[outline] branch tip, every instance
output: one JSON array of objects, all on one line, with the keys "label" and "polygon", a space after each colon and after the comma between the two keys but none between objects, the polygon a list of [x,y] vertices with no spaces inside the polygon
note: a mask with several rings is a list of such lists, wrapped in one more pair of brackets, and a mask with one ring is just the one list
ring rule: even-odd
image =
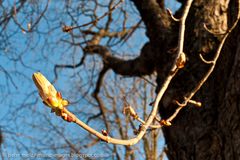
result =
[{"label": "branch tip", "polygon": [[73,27],[71,26],[63,26],[62,29],[63,32],[67,32],[67,33],[72,31],[73,29]]},{"label": "branch tip", "polygon": [[176,22],[179,22],[181,20],[179,19],[174,17],[171,10],[169,8],[165,9],[167,10],[167,12],[172,19],[173,20]]},{"label": "branch tip", "polygon": [[213,61],[209,61],[204,58],[203,57],[201,53],[200,52],[199,56],[202,61],[207,64],[214,64],[216,62],[212,60]]},{"label": "branch tip", "polygon": [[163,119],[163,120],[160,121],[160,124],[163,126],[171,126],[172,125],[171,122]]},{"label": "branch tip", "polygon": [[184,52],[181,52],[178,58],[177,57],[176,65],[178,69],[180,69],[184,67],[186,62],[186,56]]},{"label": "branch tip", "polygon": [[215,32],[207,27],[206,23],[203,23],[203,26],[205,30],[211,34],[216,35],[223,35],[227,33],[229,31],[227,30],[226,32],[222,33]]}]

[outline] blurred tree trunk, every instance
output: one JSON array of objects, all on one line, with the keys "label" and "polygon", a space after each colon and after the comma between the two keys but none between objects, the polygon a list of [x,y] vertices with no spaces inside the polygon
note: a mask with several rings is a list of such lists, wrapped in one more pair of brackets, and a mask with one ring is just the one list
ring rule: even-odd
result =
[{"label": "blurred tree trunk", "polygon": [[[213,73],[201,89],[194,98],[202,103],[202,107],[199,108],[189,105],[182,110],[174,121],[172,126],[163,128],[163,130],[167,145],[166,152],[170,160],[186,160],[195,159],[200,160],[215,159],[219,160],[224,159],[239,159],[240,157],[240,85],[240,25],[238,24],[234,31],[231,33],[225,43],[215,69]],[[160,108],[160,115],[165,118],[172,114],[176,107],[173,103],[168,101],[168,99],[180,99],[183,95],[191,90],[206,72],[209,66],[201,61],[199,57],[200,52],[208,61],[212,59],[221,40],[222,36],[218,34],[214,35],[206,31],[203,27],[203,22],[211,30],[218,33],[224,33],[233,23],[236,19],[237,12],[238,0],[227,1],[221,0],[213,0],[207,1],[199,0],[193,2],[186,24],[186,33],[184,50],[189,58],[186,67],[177,75],[169,89],[166,93]],[[175,15],[181,15],[181,11]]]}]

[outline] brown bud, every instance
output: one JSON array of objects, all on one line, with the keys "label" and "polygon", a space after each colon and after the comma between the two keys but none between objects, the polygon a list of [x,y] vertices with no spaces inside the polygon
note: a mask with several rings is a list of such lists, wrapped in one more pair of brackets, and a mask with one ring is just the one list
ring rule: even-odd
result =
[{"label": "brown bud", "polygon": [[106,130],[102,129],[102,131],[101,131],[104,136],[108,136],[108,132]]},{"label": "brown bud", "polygon": [[138,135],[139,133],[140,132],[136,129],[134,129],[133,133],[135,134],[133,135]]},{"label": "brown bud", "polygon": [[68,32],[72,31],[73,27],[71,26],[63,26],[62,29],[63,32]]},{"label": "brown bud", "polygon": [[155,101],[153,101],[148,104],[151,106],[153,106]]},{"label": "brown bud", "polygon": [[182,52],[177,60],[176,65],[177,65],[177,69],[178,67],[179,69],[184,67],[186,62],[186,57],[185,53]]},{"label": "brown bud", "polygon": [[69,115],[66,113],[62,113],[61,115],[62,119],[63,119],[68,122],[72,122],[73,120],[73,118]]},{"label": "brown bud", "polygon": [[160,121],[160,124],[164,126],[171,126],[172,125],[171,122],[167,121],[163,119],[163,120]]}]

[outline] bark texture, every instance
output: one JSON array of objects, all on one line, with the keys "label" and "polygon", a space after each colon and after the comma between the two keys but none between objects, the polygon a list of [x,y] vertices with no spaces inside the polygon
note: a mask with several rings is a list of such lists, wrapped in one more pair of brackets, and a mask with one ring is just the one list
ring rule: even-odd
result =
[{"label": "bark texture", "polygon": [[[240,98],[240,25],[238,24],[234,31],[230,34],[226,41],[214,71],[202,88],[194,97],[194,99],[202,102],[202,108],[196,108],[190,105],[186,106],[174,120],[172,126],[163,128],[164,135],[166,140],[168,157],[172,160],[187,160],[194,159],[198,160],[217,159],[240,159]],[[173,102],[173,100],[181,101],[185,95],[193,89],[208,70],[209,65],[205,63],[199,58],[199,54],[203,55],[205,59],[210,60],[214,57],[215,53],[224,33],[231,27],[237,16],[239,0],[211,0],[207,1],[201,0],[194,0],[187,18],[184,48],[184,51],[188,58],[185,68],[180,70],[175,77],[165,94],[161,102],[159,112],[162,118],[168,118],[175,110],[177,106]],[[146,33],[149,39],[142,49],[140,55],[136,59],[130,60],[124,60],[114,57],[107,48],[99,45],[90,45],[85,48],[85,52],[89,54],[97,54],[102,57],[106,71],[99,77],[98,92],[102,77],[108,69],[112,69],[116,74],[120,74],[126,76],[139,76],[152,74],[154,72],[158,73],[156,81],[158,85],[156,91],[160,89],[162,84],[168,73],[174,59],[178,40],[178,22],[173,21],[163,7],[162,1],[152,0],[131,0],[139,12],[146,27]],[[182,6],[176,13],[175,17],[180,18],[183,10]],[[212,34],[204,28],[204,24],[213,32],[217,34]],[[178,1],[184,6],[185,0]]]},{"label": "bark texture", "polygon": [[[240,143],[240,128],[239,124],[240,120],[240,101],[239,97],[240,85],[240,48],[240,28],[239,23],[233,33],[228,37],[214,71],[211,76],[200,91],[194,98],[201,101],[204,107],[197,109],[190,105],[183,109],[174,121],[172,126],[163,129],[167,145],[167,154],[171,160],[184,160],[195,159],[199,160],[206,159],[212,160],[213,159],[240,159],[240,153],[239,147]],[[221,39],[221,35],[212,35],[203,28],[203,22],[213,31],[217,33],[223,33],[230,28],[236,13],[237,5],[237,1],[225,1],[220,0],[216,1],[194,1],[193,5],[190,12],[186,26],[186,41],[185,50],[189,59],[187,66],[176,78],[171,87],[165,95],[165,99],[166,103],[163,103],[160,109],[160,114],[165,118],[174,111],[175,107],[168,99],[179,98],[178,96],[192,88],[205,72],[208,66],[200,61],[197,54],[201,53],[209,60],[212,58]]]}]

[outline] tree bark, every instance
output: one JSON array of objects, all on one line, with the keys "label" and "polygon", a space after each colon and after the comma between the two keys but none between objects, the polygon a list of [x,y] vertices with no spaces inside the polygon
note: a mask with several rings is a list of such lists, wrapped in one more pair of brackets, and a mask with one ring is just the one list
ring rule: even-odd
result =
[{"label": "tree bark", "polygon": [[[225,43],[215,69],[213,73],[198,93],[194,98],[202,102],[202,108],[197,109],[190,105],[186,106],[180,113],[174,121],[172,126],[163,128],[164,135],[166,140],[168,157],[172,160],[184,160],[195,159],[200,160],[215,159],[219,160],[224,159],[240,159],[240,113],[240,101],[239,97],[240,93],[240,25],[238,24],[234,31],[230,35]],[[207,64],[202,63],[198,56],[199,53],[203,54],[205,58],[211,60],[221,39],[221,35],[212,35],[203,28],[203,23],[206,23],[211,30],[218,33],[224,33],[232,24],[236,16],[238,1],[225,1],[219,0],[217,1],[194,1],[190,11],[186,26],[186,37],[184,50],[188,56],[189,60],[186,68],[179,73],[166,93],[164,98],[160,107],[160,115],[165,118],[172,114],[176,107],[170,100],[175,99],[180,99],[182,95],[192,89],[197,81],[201,78],[208,68]]]}]

